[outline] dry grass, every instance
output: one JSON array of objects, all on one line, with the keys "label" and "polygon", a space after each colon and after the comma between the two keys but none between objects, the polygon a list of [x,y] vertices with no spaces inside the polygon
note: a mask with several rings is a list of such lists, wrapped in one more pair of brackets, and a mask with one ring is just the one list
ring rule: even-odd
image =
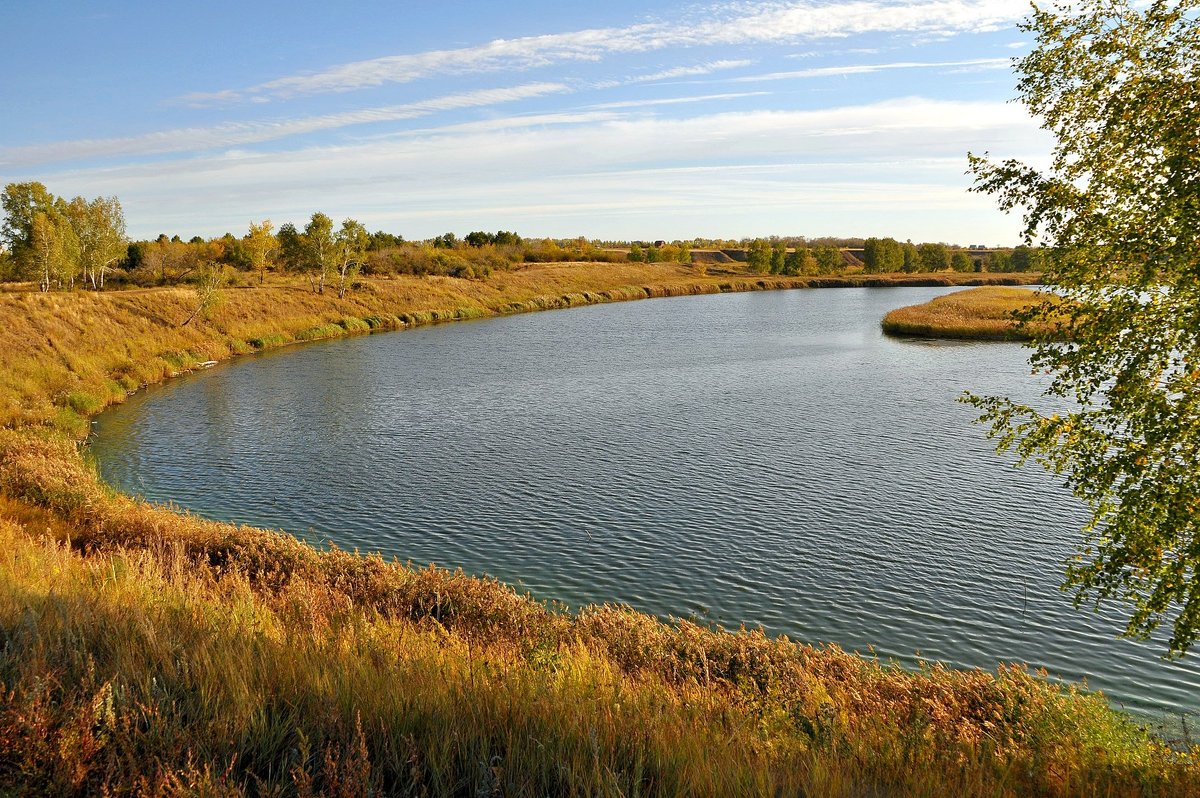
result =
[{"label": "dry grass", "polygon": [[1024,288],[988,286],[975,288],[938,297],[924,304],[900,308],[887,313],[882,322],[883,330],[890,335],[942,338],[997,340],[1028,340],[1049,331],[1045,326],[1020,327],[1013,314],[1047,300],[1053,301],[1054,296]]},{"label": "dry grass", "polygon": [[134,793],[148,785],[163,794],[694,795],[1082,795],[1200,795],[1200,759],[1165,749],[1096,697],[1053,686],[1017,667],[992,673],[936,668],[913,673],[829,648],[818,649],[749,632],[725,633],[682,622],[671,625],[621,607],[590,607],[573,616],[537,603],[501,584],[436,569],[417,570],[336,550],[319,551],[285,535],[206,521],[110,494],[78,460],[73,444],[59,434],[0,433],[0,625],[6,640],[0,658],[6,705],[0,712],[0,782],[36,794]]},{"label": "dry grass", "polygon": [[85,416],[136,387],[210,360],[295,340],[453,318],[645,296],[790,286],[802,281],[720,275],[699,279],[681,266],[539,267],[478,283],[445,279],[380,281],[340,302],[285,285],[233,292],[211,323],[179,330],[188,296],[173,289],[112,295],[1,295],[0,387],[10,427],[0,437],[0,795],[679,795],[1164,795],[1200,795],[1200,759],[1159,744],[1096,697],[1055,686],[1017,667],[993,673],[932,668],[915,673],[831,649],[659,620],[621,607],[592,607],[571,615],[518,595],[502,584],[435,569],[417,570],[340,550],[317,550],[285,534],[210,522],[115,494],[84,464],[73,436]]},{"label": "dry grass", "polygon": [[[229,289],[208,322],[179,327],[194,307],[194,293],[185,288],[146,289],[111,293],[0,293],[0,427],[47,423],[85,433],[81,420],[143,385],[161,381],[204,362],[292,342],[459,319],[658,296],[820,286],[859,285],[962,284],[972,275],[877,275],[866,277],[786,278],[729,273],[699,274],[694,268],[675,264],[537,264],[480,281],[443,277],[400,277],[366,281],[342,301],[329,294],[316,296],[300,281],[279,280],[264,287]],[[1011,275],[997,275],[998,280],[1020,279]]]}]

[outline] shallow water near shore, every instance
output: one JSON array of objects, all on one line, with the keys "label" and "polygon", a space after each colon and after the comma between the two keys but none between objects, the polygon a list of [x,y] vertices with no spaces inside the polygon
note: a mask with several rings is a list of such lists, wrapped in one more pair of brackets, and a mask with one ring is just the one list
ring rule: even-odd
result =
[{"label": "shallow water near shore", "polygon": [[1115,703],[1148,719],[1200,711],[1200,661],[1163,662],[1163,644],[1114,639],[1122,626],[1120,612],[1077,609],[1057,587],[1086,515],[1057,479],[1033,467],[1018,470],[994,453],[971,408],[954,401],[963,390],[1034,400],[1040,390],[1020,345],[893,340],[879,332],[883,313],[957,289],[894,288],[812,290],[687,297],[585,307],[326,342],[241,359],[144,392],[99,417],[89,448],[105,479],[127,492],[181,505],[205,516],[294,532],[309,539],[496,577],[536,596],[569,603],[624,602],[646,612],[752,626],[807,642],[828,642],[913,665],[921,659],[993,669],[998,661],[1022,661],[1106,692]]}]

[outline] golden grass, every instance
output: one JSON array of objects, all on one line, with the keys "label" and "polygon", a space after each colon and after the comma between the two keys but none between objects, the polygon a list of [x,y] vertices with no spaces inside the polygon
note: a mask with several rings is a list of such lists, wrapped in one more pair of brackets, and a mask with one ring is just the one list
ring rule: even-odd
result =
[{"label": "golden grass", "polygon": [[887,313],[882,321],[883,331],[891,335],[942,338],[996,340],[1027,340],[1050,331],[1044,326],[1019,327],[1013,314],[1054,297],[1031,289],[1001,286],[988,286],[974,288],[941,296],[923,304],[900,308]]},{"label": "golden grass", "polygon": [[[598,264],[538,264],[513,271],[497,272],[484,281],[431,276],[368,280],[340,301],[333,294],[315,295],[302,281],[279,279],[263,287],[229,288],[208,322],[178,326],[192,312],[193,293],[187,288],[147,289],[107,293],[0,293],[0,427],[51,423],[85,433],[80,417],[90,415],[145,384],[156,383],[211,360],[294,342],[435,322],[657,296],[838,285],[959,284],[978,276],[953,274],[791,278],[727,273],[699,274],[694,268],[677,264]],[[1021,276],[997,275],[993,279],[1012,280]]]},{"label": "golden grass", "polygon": [[684,622],[669,625],[622,607],[590,607],[572,616],[518,595],[501,584],[432,568],[417,570],[336,550],[319,551],[285,535],[196,519],[109,493],[76,458],[74,445],[57,433],[0,432],[0,625],[6,640],[0,659],[6,702],[0,713],[0,781],[37,794],[127,792],[146,784],[165,794],[378,794],[859,795],[875,791],[909,795],[1196,795],[1200,759],[1168,750],[1107,707],[1102,698],[1059,688],[1016,667],[992,673],[931,668],[914,673],[842,652],[774,640],[755,632],[719,632]]},{"label": "golden grass", "polygon": [[435,569],[416,569],[334,549],[321,551],[284,534],[207,521],[115,494],[84,464],[73,436],[90,413],[135,388],[212,359],[304,339],[452,318],[656,295],[792,286],[798,281],[719,274],[699,279],[682,266],[542,267],[494,276],[487,284],[436,278],[372,282],[342,303],[284,284],[232,292],[211,323],[179,329],[189,298],[173,289],[106,295],[1,296],[0,393],[10,410],[0,446],[0,795],[714,795],[1200,795],[1200,758],[1164,747],[1096,697],[1056,686],[1019,668],[1001,667],[994,673],[930,668],[914,673],[840,651],[655,619],[622,607],[589,607],[573,615],[531,600],[496,582]]}]

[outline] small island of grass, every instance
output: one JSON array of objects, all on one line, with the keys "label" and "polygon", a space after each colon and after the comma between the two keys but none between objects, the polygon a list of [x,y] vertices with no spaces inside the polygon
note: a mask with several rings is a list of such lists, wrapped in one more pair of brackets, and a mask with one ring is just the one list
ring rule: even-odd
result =
[{"label": "small island of grass", "polygon": [[883,331],[888,335],[979,340],[1029,340],[1044,328],[1036,326],[1019,327],[1014,314],[1045,299],[1046,294],[1031,289],[1005,286],[983,286],[941,296],[923,304],[903,307],[889,312],[882,320]]}]

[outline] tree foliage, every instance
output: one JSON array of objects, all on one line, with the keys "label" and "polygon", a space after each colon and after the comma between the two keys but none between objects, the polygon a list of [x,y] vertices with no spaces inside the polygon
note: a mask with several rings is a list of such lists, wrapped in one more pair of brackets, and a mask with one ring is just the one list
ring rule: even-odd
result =
[{"label": "tree foliage", "polygon": [[346,219],[335,235],[336,265],[339,280],[337,290],[338,298],[344,298],[350,283],[361,268],[370,243],[370,235],[361,223],[352,219]]},{"label": "tree foliage", "polygon": [[124,216],[120,203],[115,197],[100,197],[90,201],[78,196],[69,202],[49,192],[41,182],[9,183],[0,197],[5,219],[0,229],[0,237],[10,252],[15,266],[14,272],[37,281],[42,290],[49,290],[52,286],[69,289],[82,274],[96,290],[103,287],[106,272],[125,256],[127,247]]},{"label": "tree foliage", "polygon": [[205,319],[220,305],[223,299],[222,291],[227,281],[226,266],[214,260],[206,259],[198,264],[193,276],[192,286],[194,294],[192,310],[189,315],[179,326],[186,326],[198,318]]},{"label": "tree foliage", "polygon": [[33,213],[28,241],[22,250],[26,261],[36,278],[42,291],[49,291],[51,287],[71,288],[78,273],[79,255],[79,242],[68,219],[60,208],[53,207],[45,211],[39,210]]},{"label": "tree foliage", "polygon": [[756,273],[767,273],[770,268],[772,252],[772,248],[769,242],[761,238],[752,240],[747,248],[747,260],[750,270]]},{"label": "tree foliage", "polygon": [[76,197],[65,205],[65,212],[78,240],[79,266],[85,278],[95,290],[103,289],[107,271],[119,262],[127,253],[126,227],[122,207],[117,197],[99,197],[89,202],[82,197]]},{"label": "tree foliage", "polygon": [[326,279],[334,265],[337,248],[332,219],[323,213],[314,212],[299,239],[299,249],[298,268],[307,275],[314,293],[324,293]]},{"label": "tree foliage", "polygon": [[[1017,64],[1019,98],[1056,139],[1050,166],[1043,171],[1014,160],[998,162],[971,156],[976,190],[996,195],[1002,208],[1023,210],[1026,240],[1050,244],[1046,276],[1068,298],[1070,343],[1038,340],[1030,364],[1052,376],[1048,394],[1070,408],[1057,414],[997,397],[972,397],[1001,447],[1059,473],[1091,512],[1083,547],[1068,567],[1066,586],[1079,602],[1125,601],[1131,609],[1125,633],[1144,637],[1165,623],[1171,630],[1166,653],[1181,657],[1200,635],[1200,92],[1200,35],[1196,0],[1133,5],[1119,0],[1080,0],[1076,4],[1036,8],[1022,26],[1036,36],[1036,47]],[[1026,319],[1051,319],[1049,306],[1026,313]]]},{"label": "tree foliage", "polygon": [[928,272],[942,271],[951,268],[952,260],[949,250],[944,244],[936,243],[922,243],[917,248],[917,254],[918,270]]},{"label": "tree foliage", "polygon": [[259,281],[260,285],[264,282],[266,269],[272,255],[278,248],[278,241],[272,233],[273,223],[268,219],[258,223],[251,222],[246,235],[243,239],[243,246],[249,259],[250,267],[259,274]]},{"label": "tree foliage", "polygon": [[865,272],[872,273],[885,273],[901,271],[904,265],[904,251],[902,245],[893,238],[869,238],[863,243]]},{"label": "tree foliage", "polygon": [[813,249],[813,255],[817,264],[818,272],[822,274],[830,274],[838,271],[842,269],[844,265],[844,261],[841,251],[836,247],[829,245],[822,245]]}]

